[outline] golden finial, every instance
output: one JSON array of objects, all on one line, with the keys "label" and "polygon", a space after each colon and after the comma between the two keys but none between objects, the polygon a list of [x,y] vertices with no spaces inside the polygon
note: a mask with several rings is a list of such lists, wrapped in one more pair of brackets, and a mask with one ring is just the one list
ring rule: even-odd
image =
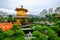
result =
[{"label": "golden finial", "polygon": [[21,5],[21,8],[23,8],[23,5]]}]

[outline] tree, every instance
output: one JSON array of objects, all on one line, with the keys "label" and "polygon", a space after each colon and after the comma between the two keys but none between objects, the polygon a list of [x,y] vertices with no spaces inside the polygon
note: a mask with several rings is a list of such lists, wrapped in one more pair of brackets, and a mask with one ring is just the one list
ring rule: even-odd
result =
[{"label": "tree", "polygon": [[4,22],[4,19],[1,15],[0,18],[0,22]]},{"label": "tree", "polygon": [[[49,28],[48,26],[45,25],[39,25],[37,24],[37,25],[32,26],[35,28],[33,29],[34,31],[32,32],[32,37],[36,37],[30,40],[32,40],[34,39],[34,40],[60,40],[60,36],[58,36],[59,35],[58,32],[60,32],[60,27],[59,27],[59,23],[56,23],[53,25],[50,26]],[[56,25],[54,26],[54,25]],[[58,34],[58,35],[57,35]]]},{"label": "tree", "polygon": [[14,40],[25,40],[24,36],[24,32],[22,31],[21,27],[16,24],[14,24],[12,30],[14,30],[14,35],[13,33]]},{"label": "tree", "polygon": [[12,28],[10,30],[6,30],[6,31],[0,29],[0,40],[25,40],[24,35],[24,33],[19,25],[15,24],[13,24]]},{"label": "tree", "polygon": [[11,22],[12,20],[12,15],[9,15],[7,18],[7,22]]},{"label": "tree", "polygon": [[12,22],[16,22],[16,19],[14,18],[12,18]]},{"label": "tree", "polygon": [[26,21],[23,17],[20,21],[22,25],[25,25],[26,23]]},{"label": "tree", "polygon": [[35,37],[35,40],[47,40],[47,39],[46,35],[38,31],[34,31],[32,34],[33,37]]},{"label": "tree", "polygon": [[30,18],[27,20],[31,23],[35,22],[34,21],[34,18],[32,18],[34,17]]},{"label": "tree", "polygon": [[13,16],[12,18],[12,15],[9,15],[7,18],[7,22],[16,22],[16,20]]},{"label": "tree", "polygon": [[0,28],[0,40],[3,40],[4,38],[3,30]]}]

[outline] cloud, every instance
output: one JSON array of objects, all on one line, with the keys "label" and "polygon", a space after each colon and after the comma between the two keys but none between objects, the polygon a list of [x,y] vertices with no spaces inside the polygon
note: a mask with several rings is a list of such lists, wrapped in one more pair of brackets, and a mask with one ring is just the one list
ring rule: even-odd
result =
[{"label": "cloud", "polygon": [[18,5],[19,4],[17,0],[0,0],[0,8],[5,8],[14,10]]},{"label": "cloud", "polygon": [[16,15],[17,12],[15,11],[3,8],[0,8],[0,12],[1,11],[5,13],[12,14]]},{"label": "cloud", "polygon": [[54,10],[58,7],[60,6],[60,0],[0,0],[0,8],[4,8],[8,9],[15,10],[16,7],[20,7],[22,5],[29,10],[29,13],[33,14],[37,14],[41,12],[43,9],[47,9],[48,11],[49,8],[53,8]]},{"label": "cloud", "polygon": [[31,14],[36,14],[40,13],[43,9],[47,9],[48,11],[49,8],[53,8],[55,10],[59,5],[60,7],[60,0],[21,0],[20,3],[21,4],[25,6],[25,7],[29,9],[29,12],[33,13]]}]

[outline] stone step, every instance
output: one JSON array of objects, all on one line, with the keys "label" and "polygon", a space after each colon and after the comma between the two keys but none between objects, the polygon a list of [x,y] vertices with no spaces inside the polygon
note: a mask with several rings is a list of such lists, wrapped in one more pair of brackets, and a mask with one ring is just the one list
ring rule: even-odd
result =
[{"label": "stone step", "polygon": [[30,27],[30,25],[23,25],[20,27],[25,28]]},{"label": "stone step", "polygon": [[22,30],[34,30],[31,28],[22,28]]}]

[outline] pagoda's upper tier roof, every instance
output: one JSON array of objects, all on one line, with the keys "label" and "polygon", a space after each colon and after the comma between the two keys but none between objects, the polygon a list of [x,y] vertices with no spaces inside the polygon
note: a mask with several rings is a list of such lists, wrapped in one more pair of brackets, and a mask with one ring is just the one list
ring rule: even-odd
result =
[{"label": "pagoda's upper tier roof", "polygon": [[28,12],[28,10],[23,8],[23,6],[20,7],[22,8],[18,8],[14,9],[17,11],[21,11],[22,10],[26,12]]}]

